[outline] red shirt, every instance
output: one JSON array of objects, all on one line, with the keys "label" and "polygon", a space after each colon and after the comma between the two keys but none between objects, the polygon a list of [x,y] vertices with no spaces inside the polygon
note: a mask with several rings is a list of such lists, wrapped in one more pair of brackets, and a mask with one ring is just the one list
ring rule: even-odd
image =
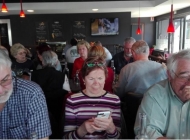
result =
[{"label": "red shirt", "polygon": [[72,76],[73,80],[75,76],[76,75],[76,71],[81,69],[85,60],[82,59],[82,57],[78,57],[80,58],[76,58],[73,65]]}]

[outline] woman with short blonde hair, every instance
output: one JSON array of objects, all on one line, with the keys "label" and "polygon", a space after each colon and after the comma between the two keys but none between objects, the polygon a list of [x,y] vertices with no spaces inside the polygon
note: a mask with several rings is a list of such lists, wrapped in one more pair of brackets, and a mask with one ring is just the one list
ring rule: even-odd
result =
[{"label": "woman with short blonde hair", "polygon": [[90,48],[90,45],[87,41],[83,40],[81,41],[79,41],[77,45],[77,52],[79,53],[80,57],[75,59],[73,66],[72,74],[72,78],[74,78],[74,77],[80,70],[81,69],[84,62],[88,56],[88,52]]},{"label": "woman with short blonde hair", "polygon": [[13,45],[10,50],[11,54],[11,55],[16,59],[12,61],[12,67],[17,74],[18,69],[21,72],[29,72],[29,70],[33,69],[33,64],[31,60],[27,59],[26,55],[27,51],[26,53],[26,48],[21,44],[19,43],[17,43]]}]

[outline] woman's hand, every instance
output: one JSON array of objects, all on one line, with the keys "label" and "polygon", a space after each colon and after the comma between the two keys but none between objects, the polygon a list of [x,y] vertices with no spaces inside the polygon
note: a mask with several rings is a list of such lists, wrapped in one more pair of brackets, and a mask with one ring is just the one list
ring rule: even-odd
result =
[{"label": "woman's hand", "polygon": [[92,126],[96,131],[100,131],[104,130],[108,133],[110,134],[114,133],[115,129],[116,129],[111,116],[108,118],[94,118],[94,124]]},{"label": "woman's hand", "polygon": [[85,121],[77,130],[78,135],[82,138],[83,137],[88,133],[90,133],[90,134],[96,131],[92,126],[93,124],[94,126],[94,120],[92,119],[88,119],[90,120]]}]

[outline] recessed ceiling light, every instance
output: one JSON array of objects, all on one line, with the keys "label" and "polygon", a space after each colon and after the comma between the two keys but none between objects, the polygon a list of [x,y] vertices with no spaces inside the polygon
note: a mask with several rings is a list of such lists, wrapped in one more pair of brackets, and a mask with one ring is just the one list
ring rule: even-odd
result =
[{"label": "recessed ceiling light", "polygon": [[27,10],[27,12],[34,12],[34,10]]},{"label": "recessed ceiling light", "polygon": [[98,11],[100,9],[92,9],[92,11]]}]

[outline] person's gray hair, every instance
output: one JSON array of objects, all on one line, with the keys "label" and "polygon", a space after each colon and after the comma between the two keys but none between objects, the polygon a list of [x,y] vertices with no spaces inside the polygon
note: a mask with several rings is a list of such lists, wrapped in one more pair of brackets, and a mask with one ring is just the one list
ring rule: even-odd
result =
[{"label": "person's gray hair", "polygon": [[10,68],[11,68],[12,63],[8,55],[9,54],[6,54],[4,50],[0,50],[0,66],[6,66]]},{"label": "person's gray hair", "polygon": [[167,60],[167,69],[169,72],[172,78],[176,77],[175,76],[174,71],[175,73],[177,68],[178,62],[180,59],[185,59],[190,60],[190,49],[184,49],[186,50],[182,50],[177,53],[171,54]]},{"label": "person's gray hair", "polygon": [[55,68],[57,64],[58,60],[58,57],[56,53],[52,51],[46,51],[42,53],[42,62],[43,66],[50,66]]},{"label": "person's gray hair", "polygon": [[135,42],[132,46],[132,50],[137,54],[149,54],[149,48],[148,44],[144,41],[143,40],[139,40]]},{"label": "person's gray hair", "polygon": [[124,46],[125,44],[126,43],[135,43],[137,41],[132,37],[127,37],[124,41]]},{"label": "person's gray hair", "polygon": [[3,46],[0,46],[0,50],[4,51],[8,56],[9,54],[9,53],[7,49]]},{"label": "person's gray hair", "polygon": [[11,54],[13,57],[17,55],[17,54],[20,49],[24,49],[25,51],[25,48],[22,44],[18,43],[17,43],[13,45],[10,50]]}]

